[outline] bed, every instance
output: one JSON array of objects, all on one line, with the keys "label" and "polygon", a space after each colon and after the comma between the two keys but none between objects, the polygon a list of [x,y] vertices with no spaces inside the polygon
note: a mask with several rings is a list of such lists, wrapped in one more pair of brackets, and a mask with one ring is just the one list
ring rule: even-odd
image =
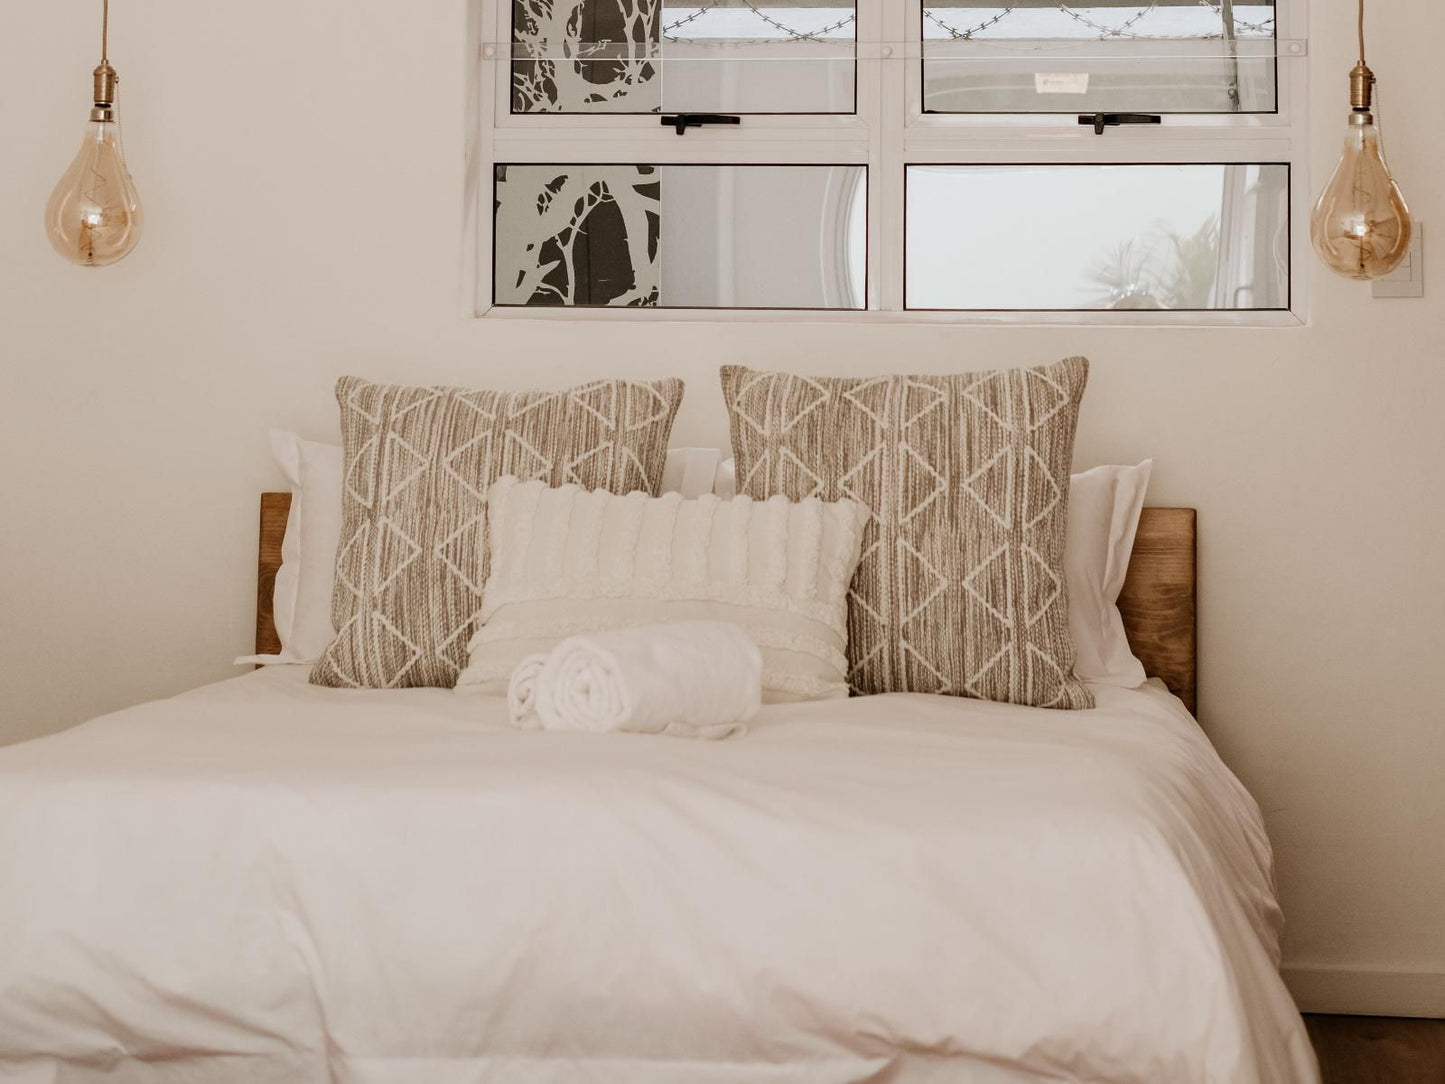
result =
[{"label": "bed", "polygon": [[[629,735],[556,735],[512,730],[503,701],[428,690],[358,692],[311,687],[302,667],[270,667],[0,752],[0,1081],[555,1082],[1134,1081],[1307,1082],[1319,1079],[1302,1024],[1277,974],[1279,923],[1267,842],[1256,805],[1219,760],[1185,707],[1194,697],[1194,514],[1186,510],[1151,510],[1142,524],[1123,604],[1134,647],[1156,678],[1138,690],[1097,687],[1095,711],[1060,712],[910,694],[767,707],[744,739],[710,743]],[[262,512],[262,584],[278,562],[275,497]]]}]

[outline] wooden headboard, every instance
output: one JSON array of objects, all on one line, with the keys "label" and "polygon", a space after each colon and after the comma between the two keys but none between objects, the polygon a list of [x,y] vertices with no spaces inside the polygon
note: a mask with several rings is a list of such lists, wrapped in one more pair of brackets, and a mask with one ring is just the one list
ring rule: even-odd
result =
[{"label": "wooden headboard", "polygon": [[[1149,675],[1160,678],[1194,713],[1196,705],[1196,511],[1188,508],[1144,508],[1119,605],[1130,643]],[[275,575],[281,564],[281,551],[292,494],[280,492],[261,494],[255,650],[259,654],[279,653],[280,645],[273,622],[272,601]]]},{"label": "wooden headboard", "polygon": [[278,654],[282,647],[274,623],[273,597],[275,577],[282,563],[282,548],[292,496],[291,492],[266,492],[261,495],[260,511],[255,646],[256,654]]},{"label": "wooden headboard", "polygon": [[1118,603],[1131,648],[1151,677],[1159,677],[1193,714],[1197,710],[1196,547],[1197,516],[1194,508],[1143,508],[1126,579]]}]

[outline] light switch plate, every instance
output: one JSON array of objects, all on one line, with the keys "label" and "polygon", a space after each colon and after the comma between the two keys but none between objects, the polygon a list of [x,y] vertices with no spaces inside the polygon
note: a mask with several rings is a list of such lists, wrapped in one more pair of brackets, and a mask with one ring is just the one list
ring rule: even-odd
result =
[{"label": "light switch plate", "polygon": [[1373,296],[1377,298],[1403,298],[1424,296],[1423,268],[1423,225],[1416,220],[1413,225],[1409,251],[1404,261],[1390,274],[1374,281],[1372,285]]}]

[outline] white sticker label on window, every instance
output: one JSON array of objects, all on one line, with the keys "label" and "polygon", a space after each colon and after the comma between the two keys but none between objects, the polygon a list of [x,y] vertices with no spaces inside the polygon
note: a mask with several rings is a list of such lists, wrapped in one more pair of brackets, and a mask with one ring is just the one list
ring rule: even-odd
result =
[{"label": "white sticker label on window", "polygon": [[1037,94],[1084,94],[1088,91],[1089,73],[1035,73],[1035,88]]}]

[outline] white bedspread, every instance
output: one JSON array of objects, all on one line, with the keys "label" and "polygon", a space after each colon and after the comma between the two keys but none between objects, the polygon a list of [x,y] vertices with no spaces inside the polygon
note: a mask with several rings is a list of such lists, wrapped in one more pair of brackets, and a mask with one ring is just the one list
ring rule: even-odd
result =
[{"label": "white bedspread", "polygon": [[301,668],[276,668],[99,719],[64,734],[0,750],[0,1080],[393,1084],[475,1082],[772,1082],[1061,1080],[1285,1084],[1318,1079],[1301,1023],[1275,971],[1278,917],[1258,810],[1177,703],[1160,689],[1097,689],[1098,711],[1063,713],[912,695],[766,707],[743,739],[711,744],[635,735],[520,732],[505,725],[506,701],[437,691],[357,692],[310,688]]}]

